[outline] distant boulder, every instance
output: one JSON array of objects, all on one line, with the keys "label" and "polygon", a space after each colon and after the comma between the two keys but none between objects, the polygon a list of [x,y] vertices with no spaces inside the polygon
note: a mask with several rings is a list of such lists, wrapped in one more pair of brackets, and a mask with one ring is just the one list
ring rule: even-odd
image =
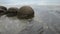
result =
[{"label": "distant boulder", "polygon": [[33,11],[32,7],[28,6],[21,6],[23,7],[19,8],[17,15],[18,18],[21,19],[30,19],[34,17],[34,9]]},{"label": "distant boulder", "polygon": [[0,9],[6,10],[8,9],[4,6],[0,6]]},{"label": "distant boulder", "polygon": [[4,15],[6,11],[2,9],[0,9],[0,16]]},{"label": "distant boulder", "polygon": [[10,7],[7,11],[6,13],[8,17],[13,17],[17,15],[18,8],[14,7]]}]

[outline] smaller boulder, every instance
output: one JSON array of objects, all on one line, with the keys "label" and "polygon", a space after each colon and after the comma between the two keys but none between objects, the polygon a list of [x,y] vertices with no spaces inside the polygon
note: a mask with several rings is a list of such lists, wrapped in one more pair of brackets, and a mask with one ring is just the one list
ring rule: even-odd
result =
[{"label": "smaller boulder", "polygon": [[6,11],[2,9],[0,9],[0,16],[4,15]]},{"label": "smaller boulder", "polygon": [[7,12],[7,8],[4,6],[0,6],[0,9],[6,10]]},{"label": "smaller boulder", "polygon": [[10,7],[7,11],[8,12],[6,12],[8,17],[13,17],[17,15],[18,8],[14,7]]}]

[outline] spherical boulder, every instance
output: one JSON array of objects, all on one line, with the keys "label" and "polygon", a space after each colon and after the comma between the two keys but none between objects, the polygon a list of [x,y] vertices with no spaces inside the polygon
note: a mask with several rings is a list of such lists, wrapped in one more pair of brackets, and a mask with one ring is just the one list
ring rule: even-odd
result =
[{"label": "spherical boulder", "polygon": [[28,6],[23,6],[18,10],[17,17],[20,19],[30,19],[34,17],[34,9],[33,11],[32,7]]},{"label": "spherical boulder", "polygon": [[0,9],[6,10],[8,9],[4,6],[0,6]]},{"label": "spherical boulder", "polygon": [[14,7],[10,7],[7,11],[7,16],[9,17],[13,17],[17,15],[18,8]]},{"label": "spherical boulder", "polygon": [[0,9],[0,16],[4,15],[6,11],[2,9]]}]

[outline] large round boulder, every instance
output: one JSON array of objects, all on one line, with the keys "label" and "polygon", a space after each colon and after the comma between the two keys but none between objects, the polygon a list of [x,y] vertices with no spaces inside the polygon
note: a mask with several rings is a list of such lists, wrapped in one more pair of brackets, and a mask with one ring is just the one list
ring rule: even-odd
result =
[{"label": "large round boulder", "polygon": [[30,19],[34,17],[34,9],[33,11],[32,7],[28,6],[22,6],[19,10],[17,14],[17,17],[20,19]]},{"label": "large round boulder", "polygon": [[14,7],[10,7],[7,11],[7,16],[9,17],[13,17],[17,15],[18,8]]}]

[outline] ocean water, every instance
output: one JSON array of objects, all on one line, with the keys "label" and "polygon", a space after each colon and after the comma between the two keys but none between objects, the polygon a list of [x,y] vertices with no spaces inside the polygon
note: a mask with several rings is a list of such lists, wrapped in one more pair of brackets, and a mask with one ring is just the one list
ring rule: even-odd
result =
[{"label": "ocean water", "polygon": [[[60,32],[60,6],[50,5],[28,5],[32,7],[35,13],[34,15],[35,15],[33,19],[24,20],[20,20],[16,17],[8,17],[5,15],[1,16],[0,19],[0,30],[1,34],[59,34]],[[3,5],[7,7],[7,8],[12,7],[16,7],[20,8],[22,5],[14,5],[16,6],[8,5]]]}]

